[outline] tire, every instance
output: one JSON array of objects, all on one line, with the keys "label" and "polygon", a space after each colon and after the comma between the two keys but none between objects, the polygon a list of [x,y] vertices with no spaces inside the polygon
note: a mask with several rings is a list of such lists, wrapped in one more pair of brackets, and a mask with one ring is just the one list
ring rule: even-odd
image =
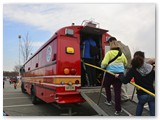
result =
[{"label": "tire", "polygon": [[38,100],[36,96],[34,88],[32,88],[31,93],[31,98],[32,104],[36,105],[38,102]]},{"label": "tire", "polygon": [[24,87],[24,84],[22,82],[21,89],[22,93],[26,93],[26,91]]}]

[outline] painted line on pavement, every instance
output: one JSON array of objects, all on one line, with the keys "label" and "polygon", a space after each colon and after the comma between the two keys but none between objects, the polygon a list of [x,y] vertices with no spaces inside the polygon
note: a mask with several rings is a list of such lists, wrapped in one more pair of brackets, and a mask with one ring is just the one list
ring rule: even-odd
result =
[{"label": "painted line on pavement", "polygon": [[25,94],[14,92],[10,92],[12,93],[3,93],[3,95],[7,95],[14,94],[20,94],[24,95]]},{"label": "painted line on pavement", "polygon": [[8,99],[20,99],[29,98],[27,97],[11,97],[9,98],[3,98],[3,100]]},{"label": "painted line on pavement", "polygon": [[34,106],[34,104],[25,104],[23,105],[13,105],[7,106],[3,106],[3,108],[7,108],[16,107],[25,107],[30,106]]}]

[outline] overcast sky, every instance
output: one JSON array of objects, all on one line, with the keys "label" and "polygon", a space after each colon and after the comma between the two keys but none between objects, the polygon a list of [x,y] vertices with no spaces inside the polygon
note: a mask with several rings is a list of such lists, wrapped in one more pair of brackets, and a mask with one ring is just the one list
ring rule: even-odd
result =
[{"label": "overcast sky", "polygon": [[116,37],[116,38],[129,46],[132,54],[137,50],[145,51],[146,57],[155,57],[155,12],[156,6],[154,3],[146,4],[148,3],[116,4],[97,4],[99,3],[91,4],[60,4],[56,3],[52,4],[20,4],[4,4],[3,7],[3,71],[12,71],[15,65],[19,65],[19,44],[18,35],[25,37],[26,34],[29,33],[29,38],[33,43],[33,53],[45,42],[59,29],[62,27],[71,25],[73,22],[78,25],[81,25],[82,21],[91,19],[99,23],[101,28],[109,30],[109,34]]}]

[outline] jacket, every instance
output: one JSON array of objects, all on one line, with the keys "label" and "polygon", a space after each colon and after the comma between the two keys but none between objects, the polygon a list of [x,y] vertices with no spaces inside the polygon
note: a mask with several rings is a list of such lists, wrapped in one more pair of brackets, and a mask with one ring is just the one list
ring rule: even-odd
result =
[{"label": "jacket", "polygon": [[123,73],[125,70],[125,65],[126,67],[128,63],[126,58],[124,54],[122,52],[122,55],[117,58],[117,59],[108,65],[109,61],[113,59],[118,53],[120,51],[116,50],[112,50],[108,51],[105,55],[105,56],[103,60],[102,59],[101,67],[104,68],[106,67],[106,71],[107,70],[114,73]]},{"label": "jacket", "polygon": [[89,38],[90,39],[85,39],[82,45],[81,46],[81,50],[83,51],[82,54],[82,58],[90,58],[88,59],[92,58],[90,54],[90,45],[95,46],[96,46],[96,43],[93,39]]},{"label": "jacket", "polygon": [[[148,90],[153,93],[155,93],[155,90],[153,84],[155,80],[155,71],[154,71],[152,66],[151,68],[151,65],[145,63],[141,68],[137,69],[138,68],[133,68],[129,69],[129,70],[126,74],[125,76],[121,76],[120,78],[122,83],[126,84],[130,82],[133,77],[134,77],[135,83],[140,86]],[[147,94],[147,93],[139,89],[137,89],[137,94],[140,95]]]}]

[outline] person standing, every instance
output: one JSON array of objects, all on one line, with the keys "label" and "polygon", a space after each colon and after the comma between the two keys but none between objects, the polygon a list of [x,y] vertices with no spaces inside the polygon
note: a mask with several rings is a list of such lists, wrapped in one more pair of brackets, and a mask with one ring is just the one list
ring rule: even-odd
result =
[{"label": "person standing", "polygon": [[14,89],[18,88],[17,87],[17,83],[15,81],[14,83]]},{"label": "person standing", "polygon": [[[140,51],[136,51],[138,52],[135,52],[133,60],[131,61],[132,69],[131,67],[125,76],[124,76],[117,74],[116,73],[115,77],[118,78],[125,84],[129,83],[133,77],[136,84],[144,88],[153,93],[155,93],[155,90],[153,84],[155,80],[155,71],[152,69],[154,69],[152,65],[148,63],[144,62],[145,58],[144,52]],[[136,116],[141,116],[143,111],[144,106],[147,102],[149,106],[150,116],[155,116],[155,97],[150,95],[142,90],[141,89],[137,89],[137,94],[138,102],[136,110]]]},{"label": "person standing", "polygon": [[[91,54],[91,48],[92,46],[96,46],[96,42],[94,41],[92,37],[88,36],[84,39],[84,40],[81,46],[82,56],[82,58],[83,62],[88,63],[94,65],[95,65],[96,54],[94,55]],[[86,72],[87,75],[85,75],[89,78],[86,78],[86,81],[88,80],[88,84],[87,82],[84,83],[84,81],[82,81],[83,83],[84,84],[88,86],[96,86],[97,83],[96,78],[96,72],[95,68],[85,65],[84,64],[84,63],[82,63],[83,65],[82,66],[84,69],[83,73],[82,71],[82,76],[84,76],[84,72]]]},{"label": "person standing", "polygon": [[[120,49],[117,41],[113,41],[111,42],[110,43],[110,49],[105,55],[104,59],[102,61],[101,66],[102,68],[106,68],[106,70],[107,70],[114,73],[123,74],[125,69],[125,66],[127,66],[127,60],[125,56],[121,51]],[[105,104],[110,105],[112,105],[111,98],[112,100],[111,95],[111,91],[110,86],[113,85],[115,97],[115,115],[120,115],[121,111],[121,88],[122,82],[113,76],[109,74],[106,74],[104,84],[107,100],[106,98]]]},{"label": "person standing", "polygon": [[[128,46],[126,46],[122,43],[120,42],[122,41],[117,41],[117,39],[114,37],[110,37],[108,40],[109,43],[113,41],[115,41],[119,42],[118,43],[120,46],[121,44],[120,49],[127,59],[128,65],[127,63],[127,67],[130,66],[131,56],[131,54]],[[121,102],[126,102],[130,99],[129,98],[127,91],[127,85],[122,83],[121,90]],[[125,74],[127,70],[127,68],[124,73]],[[125,50],[125,55],[124,53]]]}]

